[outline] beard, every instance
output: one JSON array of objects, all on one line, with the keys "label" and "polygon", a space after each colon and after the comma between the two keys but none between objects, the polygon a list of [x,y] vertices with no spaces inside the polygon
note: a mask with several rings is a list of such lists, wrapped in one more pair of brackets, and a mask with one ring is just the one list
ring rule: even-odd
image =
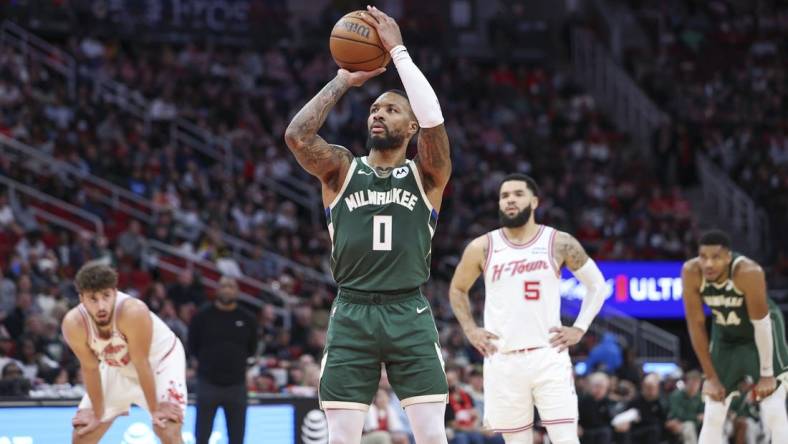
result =
[{"label": "beard", "polygon": [[112,318],[113,313],[110,313],[104,321],[100,321],[96,316],[91,315],[91,317],[96,325],[99,327],[105,327],[111,324]]},{"label": "beard", "polygon": [[377,150],[382,151],[387,151],[394,150],[402,146],[405,137],[402,135],[391,134],[386,127],[383,135],[374,135],[369,131],[366,144],[367,151]]},{"label": "beard", "polygon": [[530,219],[532,212],[532,208],[530,204],[529,206],[519,212],[515,215],[511,217],[504,212],[499,209],[499,219],[501,226],[508,228],[513,228],[520,227],[526,224]]}]

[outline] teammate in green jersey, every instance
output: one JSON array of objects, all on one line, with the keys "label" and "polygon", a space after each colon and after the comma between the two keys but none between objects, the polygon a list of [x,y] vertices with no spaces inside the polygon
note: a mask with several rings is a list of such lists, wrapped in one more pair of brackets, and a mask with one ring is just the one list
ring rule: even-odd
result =
[{"label": "teammate in green jersey", "polygon": [[[419,290],[429,277],[431,241],[437,222],[443,192],[451,173],[449,144],[438,100],[427,80],[408,55],[396,22],[374,7],[368,7],[364,20],[377,30],[382,43],[390,54],[405,89],[405,93],[394,90],[383,93],[371,105],[367,123],[369,156],[355,158],[345,147],[330,144],[317,135],[329,112],[345,92],[382,73],[383,68],[370,72],[349,72],[343,69],[309,102],[294,117],[285,134],[286,143],[302,167],[321,180],[323,202],[332,243],[331,266],[339,291],[331,311],[326,346],[321,364],[320,403],[327,416],[330,443],[359,443],[366,414],[378,387],[382,365],[409,418],[417,444],[445,443],[444,414],[448,390],[436,329],[429,305]],[[418,132],[418,155],[412,160],[405,159],[407,146]]]},{"label": "teammate in green jersey", "polygon": [[[764,425],[770,430],[773,443],[788,443],[788,416],[786,412],[786,384],[788,380],[788,348],[785,337],[785,325],[781,311],[767,296],[764,272],[757,262],[730,251],[730,239],[726,233],[714,230],[706,233],[699,239],[699,256],[684,263],[682,271],[683,296],[688,327],[693,347],[706,377],[703,389],[705,400],[704,418],[698,444],[715,444],[723,442],[723,428],[728,408],[734,397],[745,395],[737,391],[738,383],[748,376],[757,382],[752,390],[756,400],[760,401]],[[703,302],[710,308],[712,315],[711,342],[706,332]]]}]

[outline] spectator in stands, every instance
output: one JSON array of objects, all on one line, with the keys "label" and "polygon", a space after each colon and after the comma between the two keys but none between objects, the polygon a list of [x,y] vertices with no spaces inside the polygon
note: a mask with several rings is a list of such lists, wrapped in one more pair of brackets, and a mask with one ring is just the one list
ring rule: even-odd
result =
[{"label": "spectator in stands", "polygon": [[403,432],[403,428],[397,411],[392,408],[389,399],[389,392],[381,387],[377,392],[372,404],[368,410],[364,426],[364,431],[361,441],[362,444],[391,444],[395,442],[399,443],[408,442]]},{"label": "spectator in stands", "polygon": [[215,302],[205,307],[192,319],[188,343],[191,354],[197,357],[198,369],[197,419],[194,427],[197,444],[208,444],[217,408],[222,407],[226,418],[228,438],[230,444],[242,444],[244,440],[247,400],[246,391],[246,364],[249,357],[253,356],[257,348],[257,320],[253,315],[238,305],[239,290],[236,280],[227,276],[220,279]]},{"label": "spectator in stands", "polygon": [[28,291],[18,291],[16,298],[16,305],[13,311],[8,315],[4,321],[5,326],[12,338],[18,338],[22,335],[27,317],[38,311],[37,307],[34,304],[34,296]]},{"label": "spectator in stands", "polygon": [[259,394],[269,394],[280,393],[280,389],[277,384],[274,376],[269,370],[263,370],[258,375],[253,377],[253,383],[250,389],[251,392]]},{"label": "spectator in stands", "polygon": [[10,335],[5,327],[0,323],[0,369],[4,368],[7,363],[14,362],[21,368],[21,363],[12,357],[15,350],[15,342]]},{"label": "spectator in stands", "polygon": [[51,384],[57,376],[60,370],[59,364],[45,353],[44,346],[46,342],[43,338],[23,337],[20,341],[20,359],[25,376],[30,379],[34,386],[40,384]]},{"label": "spectator in stands", "polygon": [[16,362],[8,362],[2,369],[2,379],[0,379],[0,396],[17,397],[23,397],[27,396],[31,388],[31,381],[24,377],[23,371]]},{"label": "spectator in stands", "polygon": [[582,444],[605,444],[612,442],[612,432],[611,421],[613,417],[613,403],[608,396],[610,381],[608,375],[602,372],[592,373],[588,378],[588,391],[580,396],[578,404],[579,416],[579,425],[578,432]]},{"label": "spectator in stands", "polygon": [[14,228],[15,220],[13,210],[9,202],[7,192],[0,192],[0,230],[9,230]]},{"label": "spectator in stands", "polygon": [[139,221],[132,219],[129,224],[128,228],[118,237],[116,253],[120,261],[127,259],[132,260],[135,264],[139,264],[144,250],[146,246],[146,240],[142,233],[142,227]]},{"label": "spectator in stands", "polygon": [[659,444],[662,438],[662,434],[667,418],[667,410],[660,397],[660,380],[659,375],[651,373],[644,378],[641,384],[641,391],[638,397],[626,404],[626,411],[620,415],[632,414],[629,420],[616,426],[616,431],[623,434],[623,440],[625,444],[635,443],[644,444]]},{"label": "spectator in stands", "polygon": [[446,369],[446,375],[449,388],[449,401],[446,410],[446,425],[452,432],[446,434],[450,436],[450,444],[484,444],[484,437],[480,429],[480,418],[474,407],[473,401],[471,397],[460,385],[460,369],[451,367]]},{"label": "spectator in stands", "polygon": [[167,295],[175,304],[177,309],[186,304],[191,304],[196,307],[200,307],[206,299],[203,287],[196,278],[195,273],[192,269],[187,267],[179,274],[177,283],[171,285],[167,290]]},{"label": "spectator in stands", "polygon": [[2,278],[0,281],[0,324],[10,312],[13,311],[16,304],[17,287],[12,275],[9,273],[3,273]]},{"label": "spectator in stands", "polygon": [[641,381],[643,374],[641,367],[638,365],[636,360],[637,356],[635,351],[632,347],[624,349],[624,360],[616,375],[622,380],[626,380],[631,382],[637,384]]},{"label": "spectator in stands", "polygon": [[700,390],[702,382],[702,375],[696,370],[691,370],[685,375],[683,388],[678,388],[671,393],[669,399],[668,420],[666,424],[666,430],[676,436],[678,436],[683,444],[696,444],[703,415],[704,405],[701,395]]},{"label": "spectator in stands", "polygon": [[610,374],[615,374],[622,364],[622,353],[621,348],[617,341],[616,335],[610,332],[605,332],[600,342],[592,348],[586,361],[586,365],[589,372],[600,371]]}]

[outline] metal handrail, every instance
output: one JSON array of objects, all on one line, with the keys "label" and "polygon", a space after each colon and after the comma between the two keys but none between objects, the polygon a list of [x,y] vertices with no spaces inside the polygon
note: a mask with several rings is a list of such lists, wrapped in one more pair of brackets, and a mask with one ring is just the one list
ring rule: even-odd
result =
[{"label": "metal handrail", "polygon": [[[98,216],[47,194],[39,191],[29,186],[10,178],[4,175],[0,174],[0,182],[12,190],[26,194],[35,198],[36,200],[43,201],[62,209],[67,212],[77,215],[81,218],[91,222],[96,228],[96,232],[102,236],[104,233],[104,224]],[[51,214],[43,210],[40,211],[44,213]]]},{"label": "metal handrail", "polygon": [[[82,232],[86,229],[64,218],[37,207],[31,207],[33,213],[50,223],[63,227],[74,233]],[[88,219],[94,224],[94,233],[103,237],[103,227],[99,218],[91,214],[87,216],[79,211],[75,211],[72,205],[54,198],[49,198],[50,202],[72,213]],[[21,192],[32,195],[37,199],[41,199],[41,192],[30,193],[31,187],[0,175],[0,182],[6,185],[11,193]],[[168,254],[177,255],[178,251],[171,247],[154,240],[146,240],[146,245],[151,245],[156,249],[164,251]],[[178,274],[186,269],[164,261],[160,261],[153,266]],[[263,304],[260,299],[239,289],[241,300],[261,308]],[[201,276],[203,284],[212,289],[218,288],[217,282],[206,276]],[[287,296],[283,292],[270,288],[262,288],[267,293],[278,297]],[[274,310],[278,315],[289,316],[290,312],[283,307],[274,306]],[[210,267],[211,264],[201,260],[200,266],[214,269],[218,273],[215,266]],[[261,288],[254,283],[245,281],[245,283],[252,285],[256,288]],[[187,259],[193,263],[197,261]]]},{"label": "metal handrail", "polygon": [[[171,256],[177,257],[185,261],[210,270],[219,275],[222,274],[215,263],[208,261],[196,256],[188,254],[179,249],[172,246],[153,239],[148,239],[147,244],[149,249]],[[262,293],[270,294],[278,298],[287,305],[293,304],[298,301],[296,298],[267,284],[246,276],[239,277],[241,278],[236,278],[239,282],[255,289]]]},{"label": "metal handrail", "polygon": [[[72,175],[80,181],[87,183],[110,193],[110,199],[104,203],[109,203],[111,207],[115,208],[133,217],[147,222],[152,221],[152,216],[124,203],[122,199],[128,200],[144,208],[148,208],[152,213],[156,210],[151,201],[143,198],[136,194],[99,177],[81,170],[68,163],[55,158],[42,151],[38,150],[10,137],[0,134],[0,149],[4,148],[13,150],[22,155],[36,160],[60,172],[65,172]],[[25,162],[21,162],[26,168]]]},{"label": "metal handrail", "polygon": [[587,88],[609,113],[619,128],[624,128],[632,134],[644,158],[651,158],[650,148],[652,131],[667,121],[667,117],[651,100],[621,67],[613,59],[607,50],[590,31],[583,29],[575,29],[572,35],[572,60],[575,79]]},{"label": "metal handrail", "polygon": [[699,152],[696,158],[705,203],[711,204],[718,215],[715,219],[729,225],[727,228],[731,231],[737,233],[743,233],[746,242],[736,247],[744,249],[747,254],[755,258],[768,257],[772,246],[769,240],[769,222],[765,211],[759,207],[749,194],[743,190],[725,173],[706,156]]},{"label": "metal handrail", "polygon": [[[599,336],[607,332],[613,333],[624,340],[627,344],[635,348],[639,355],[651,359],[678,359],[680,355],[679,338],[671,333],[649,323],[635,318],[609,305],[604,305],[598,316],[589,327],[590,331]],[[582,301],[562,298],[561,304],[562,318],[570,324],[579,311]]]},{"label": "metal handrail", "polygon": [[[131,217],[149,224],[155,223],[155,215],[159,210],[153,202],[97,176],[85,172],[68,163],[55,158],[43,152],[7,136],[0,134],[0,150],[4,148],[12,150],[23,156],[34,159],[59,171],[68,173],[83,182],[94,186],[109,193],[109,196],[103,195],[97,196],[101,202]],[[327,284],[333,285],[334,281],[330,275],[313,269],[269,250],[263,249],[264,253],[273,260],[283,266],[288,267],[311,279]],[[247,241],[221,231],[221,239],[236,252],[251,256],[256,247]],[[205,222],[199,221],[199,227],[201,231],[206,228]],[[125,201],[133,202],[136,206],[127,204]],[[146,210],[141,212],[138,207]],[[27,167],[26,163],[22,162],[23,166]]]},{"label": "metal handrail", "polygon": [[76,63],[73,56],[51,44],[9,20],[5,20],[0,27],[0,43],[5,44],[14,45],[20,51],[23,56],[35,58],[64,75],[67,81],[69,96],[74,98],[76,89],[76,84],[75,71]]},{"label": "metal handrail", "polygon": [[[10,21],[5,20],[0,28],[0,41],[12,44],[22,53],[39,59],[59,72],[67,79],[70,96],[74,97],[77,76],[89,81],[93,86],[94,97],[102,96],[107,102],[115,105],[144,121],[146,127],[151,123],[147,112],[151,105],[140,92],[132,89],[122,83],[109,79],[100,77],[86,66],[80,66],[72,55],[48,43],[39,37]],[[231,142],[226,138],[215,134],[181,117],[177,117],[172,122],[171,134],[174,143],[182,143],[225,165],[230,172],[242,168],[243,160],[234,158]],[[304,192],[299,193],[270,179],[263,180],[263,185],[280,195],[295,202],[308,210],[314,223],[319,222],[320,212],[319,199],[314,190],[308,183],[291,178],[288,184],[298,188]],[[58,55],[54,60],[52,54]]]}]

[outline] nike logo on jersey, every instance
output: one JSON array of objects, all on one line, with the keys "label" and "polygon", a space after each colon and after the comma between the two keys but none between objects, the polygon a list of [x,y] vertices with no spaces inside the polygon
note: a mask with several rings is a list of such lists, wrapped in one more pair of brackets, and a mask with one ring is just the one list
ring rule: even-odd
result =
[{"label": "nike logo on jersey", "polygon": [[498,253],[503,251],[506,250],[506,247],[505,247],[498,249],[494,250],[494,253]]},{"label": "nike logo on jersey", "polygon": [[363,175],[370,175],[374,174],[370,171],[360,170],[359,169],[358,174]]},{"label": "nike logo on jersey", "polygon": [[427,310],[428,306],[426,306],[422,308],[417,308],[417,314],[420,314],[426,310]]}]

